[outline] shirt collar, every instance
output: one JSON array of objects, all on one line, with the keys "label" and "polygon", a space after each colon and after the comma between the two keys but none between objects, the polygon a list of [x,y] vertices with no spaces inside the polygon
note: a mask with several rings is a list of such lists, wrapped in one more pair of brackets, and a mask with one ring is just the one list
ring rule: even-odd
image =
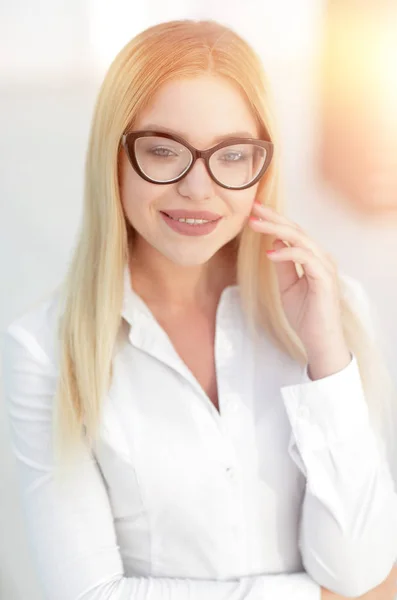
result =
[{"label": "shirt collar", "polygon": [[123,300],[121,316],[125,319],[130,326],[142,315],[153,318],[153,316],[147,305],[135,291],[132,287],[129,268],[127,262],[124,267],[123,278],[123,284],[124,288],[123,295]]},{"label": "shirt collar", "polygon": [[[178,354],[166,332],[157,321],[147,305],[137,293],[132,288],[129,269],[127,264],[124,269],[124,292],[122,312],[122,316],[129,325],[128,338],[132,346],[150,355],[174,370],[192,385],[201,396],[206,395],[196,379]],[[236,351],[236,346],[233,340],[242,325],[238,309],[239,303],[238,285],[231,285],[224,289],[219,300],[216,321],[216,334],[218,353],[217,361],[220,367],[233,361],[233,357]]]},{"label": "shirt collar", "polygon": [[[124,293],[122,311],[121,315],[129,325],[128,337],[131,344],[168,364],[180,372],[185,370],[185,366],[181,365],[181,360],[167,334],[155,318],[148,306],[132,287],[128,265],[124,269]],[[239,302],[238,285],[232,285],[225,288],[222,293],[218,304],[216,325],[218,339],[239,327],[240,322],[236,312]]]}]

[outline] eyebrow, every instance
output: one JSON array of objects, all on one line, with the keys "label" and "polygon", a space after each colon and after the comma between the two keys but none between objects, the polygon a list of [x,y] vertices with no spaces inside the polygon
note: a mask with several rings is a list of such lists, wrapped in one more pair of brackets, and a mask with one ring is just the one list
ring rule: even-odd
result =
[{"label": "eyebrow", "polygon": [[[212,145],[230,138],[241,137],[252,138],[256,139],[256,136],[251,133],[253,132],[243,131],[236,131],[224,135],[220,135],[213,138]],[[167,127],[154,124],[149,124],[142,127],[142,129],[146,130],[150,130],[161,131],[172,135],[176,135],[188,139],[189,135],[183,132],[178,132]]]}]

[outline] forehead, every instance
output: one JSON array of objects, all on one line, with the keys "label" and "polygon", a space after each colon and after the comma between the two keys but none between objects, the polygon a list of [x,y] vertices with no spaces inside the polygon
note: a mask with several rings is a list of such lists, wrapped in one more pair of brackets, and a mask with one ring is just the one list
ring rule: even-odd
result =
[{"label": "forehead", "polygon": [[259,134],[258,126],[247,101],[237,87],[224,78],[217,76],[204,75],[198,77],[177,80],[168,82],[161,87],[153,98],[151,103],[140,116],[135,125],[135,129],[143,129],[147,126],[155,124],[172,132],[179,134],[192,144],[207,146],[225,136],[239,131],[256,138]]}]

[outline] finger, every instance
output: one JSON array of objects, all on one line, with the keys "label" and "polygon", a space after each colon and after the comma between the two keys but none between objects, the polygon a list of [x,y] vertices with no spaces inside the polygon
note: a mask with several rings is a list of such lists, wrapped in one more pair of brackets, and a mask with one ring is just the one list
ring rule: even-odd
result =
[{"label": "finger", "polygon": [[272,207],[264,205],[256,200],[253,205],[252,210],[253,214],[266,219],[282,224],[288,224],[295,227],[298,230],[302,230],[301,226]]},{"label": "finger", "polygon": [[[255,200],[252,211],[254,214],[263,220],[289,226],[295,228],[297,232],[304,236],[309,240],[310,239],[299,224],[283,215],[277,211],[272,207],[263,205],[263,204]],[[311,239],[311,250],[319,256],[322,256],[330,271],[334,271],[337,267],[336,261],[329,253],[321,251],[321,249]]]},{"label": "finger", "polygon": [[[293,286],[300,278],[301,274],[298,273],[296,265],[293,261],[286,261],[280,262],[274,261],[274,266],[279,284],[279,288],[281,293]],[[285,249],[288,249],[288,246],[281,240],[278,239],[273,242],[274,253],[278,253]],[[272,253],[268,254],[269,258],[274,255]]]},{"label": "finger", "polygon": [[278,266],[276,268],[283,278],[286,277],[287,269],[280,266],[291,262],[301,265],[307,278],[317,284],[319,281],[328,286],[331,280],[328,273],[320,259],[309,250],[307,249],[295,247],[288,247],[284,246],[283,248],[279,247],[273,252],[268,252],[268,258]]},{"label": "finger", "polygon": [[309,239],[307,235],[302,231],[300,231],[288,223],[281,223],[270,220],[266,218],[259,219],[255,217],[250,217],[250,225],[258,231],[275,235],[279,239],[287,241],[290,245],[303,247],[309,249],[314,253],[320,253],[319,249],[313,241]]},{"label": "finger", "polygon": [[304,249],[309,250],[320,259],[326,269],[331,273],[335,273],[335,268],[333,263],[329,259],[325,253],[321,251],[317,244],[307,236],[303,230],[298,230],[294,227],[288,224],[272,222],[266,219],[261,221],[251,216],[250,221],[251,227],[256,231],[272,235],[286,242],[291,246],[296,247],[300,247]]}]

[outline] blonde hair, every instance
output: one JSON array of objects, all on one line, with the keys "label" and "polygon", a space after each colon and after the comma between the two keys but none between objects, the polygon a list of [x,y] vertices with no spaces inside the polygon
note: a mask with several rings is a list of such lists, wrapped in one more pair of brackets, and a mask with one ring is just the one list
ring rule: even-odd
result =
[{"label": "blonde hair", "polygon": [[[120,324],[123,295],[123,273],[128,256],[130,231],[123,212],[119,194],[118,163],[121,135],[131,126],[162,84],[169,80],[209,73],[226,78],[235,84],[248,101],[262,132],[274,141],[277,136],[270,111],[269,90],[261,61],[252,48],[238,35],[227,27],[213,21],[180,20],[155,25],[139,34],[124,47],[111,65],[100,90],[93,118],[86,160],[84,212],[79,237],[62,289],[62,316],[59,323],[60,351],[60,371],[56,396],[54,428],[56,455],[64,460],[72,456],[82,440],[91,444],[98,434],[103,399],[109,388],[112,376],[112,356]],[[243,306],[253,327],[263,327],[282,350],[302,364],[306,362],[305,351],[299,339],[286,320],[280,301],[274,269],[264,252],[273,245],[271,236],[259,236],[247,227],[240,235],[237,256],[237,280],[241,291]],[[379,397],[387,380],[380,360],[375,360],[375,344],[364,329],[355,309],[344,295],[341,281],[341,315],[348,344],[356,356],[367,393],[368,404],[374,419],[384,422]],[[278,146],[275,142],[275,154],[272,163],[258,186],[257,199],[282,211],[279,183]]]}]

